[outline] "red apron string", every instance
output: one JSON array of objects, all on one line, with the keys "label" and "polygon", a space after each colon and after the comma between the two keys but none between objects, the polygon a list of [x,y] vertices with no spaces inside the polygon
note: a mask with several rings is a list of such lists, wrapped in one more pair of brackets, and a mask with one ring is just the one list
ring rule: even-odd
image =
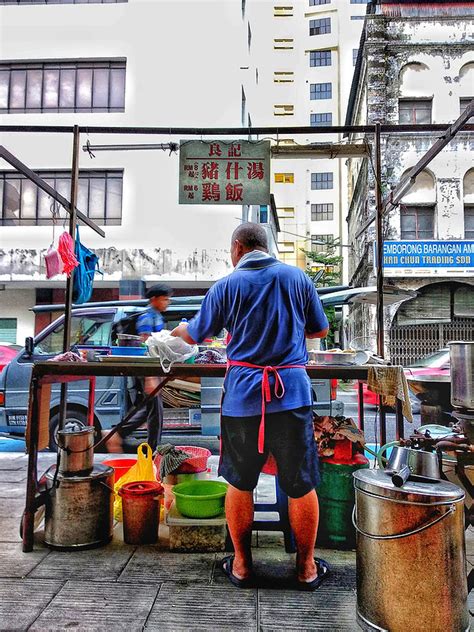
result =
[{"label": "red apron string", "polygon": [[259,369],[263,371],[262,375],[261,390],[261,417],[258,436],[258,453],[264,454],[265,424],[266,403],[270,402],[272,398],[270,383],[270,375],[272,372],[275,378],[274,395],[279,399],[283,399],[285,392],[284,382],[278,372],[279,369],[300,368],[307,368],[303,365],[284,365],[275,367],[271,366],[261,366],[246,362],[228,360],[227,364],[227,368],[234,366],[240,366],[248,368]]}]

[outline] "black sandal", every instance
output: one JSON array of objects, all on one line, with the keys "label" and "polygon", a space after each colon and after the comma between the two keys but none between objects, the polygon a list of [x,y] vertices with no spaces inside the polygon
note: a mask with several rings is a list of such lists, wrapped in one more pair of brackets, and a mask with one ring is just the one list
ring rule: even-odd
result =
[{"label": "black sandal", "polygon": [[315,591],[330,574],[330,569],[327,563],[323,560],[319,558],[314,558],[316,565],[318,573],[317,577],[313,581],[308,582],[297,580],[297,589],[301,591]]},{"label": "black sandal", "polygon": [[233,574],[233,569],[234,555],[229,555],[222,559],[220,563],[223,572],[227,577],[232,584],[237,587],[242,589],[245,588],[249,588],[253,587],[255,582],[255,578],[253,574],[249,577],[244,579],[240,579]]}]

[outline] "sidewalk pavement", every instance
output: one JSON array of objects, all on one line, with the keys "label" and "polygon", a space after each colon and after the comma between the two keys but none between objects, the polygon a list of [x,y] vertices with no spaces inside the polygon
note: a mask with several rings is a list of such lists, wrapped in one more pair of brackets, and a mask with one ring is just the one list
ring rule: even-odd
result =
[{"label": "sidewalk pavement", "polygon": [[[355,552],[318,550],[318,555],[327,560],[332,568],[332,576],[314,593],[303,593],[290,589],[294,568],[294,555],[285,554],[282,533],[254,533],[254,554],[256,571],[261,578],[257,589],[239,590],[230,585],[217,565],[223,554],[177,554],[168,552],[167,528],[160,524],[160,543],[155,546],[131,546],[123,543],[121,524],[117,525],[112,543],[102,548],[87,551],[65,552],[52,551],[43,545],[43,532],[36,532],[36,543],[33,553],[22,553],[18,527],[23,509],[27,458],[17,453],[0,453],[0,630],[20,632],[27,630],[42,632],[72,630],[91,631],[219,631],[223,630],[256,631],[301,631],[356,632]],[[44,470],[55,460],[53,455],[44,453],[39,455],[39,472]],[[474,532],[470,531],[469,543],[469,565],[474,567]],[[263,478],[257,493],[268,496],[270,479]]]}]

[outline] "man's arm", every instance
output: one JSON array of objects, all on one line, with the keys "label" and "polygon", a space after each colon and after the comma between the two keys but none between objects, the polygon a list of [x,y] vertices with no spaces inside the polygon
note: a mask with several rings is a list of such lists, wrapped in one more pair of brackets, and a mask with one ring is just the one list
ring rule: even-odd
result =
[{"label": "man's arm", "polygon": [[329,331],[329,327],[326,328],[318,332],[313,333],[305,332],[305,336],[307,339],[311,339],[324,338],[326,337]]},{"label": "man's arm", "polygon": [[324,338],[327,336],[329,329],[329,324],[318,294],[314,286],[311,281],[307,278],[307,302],[305,312],[306,319],[305,326],[305,334],[306,338],[311,339]]},{"label": "man's arm", "polygon": [[186,343],[193,345],[197,342],[189,335],[188,330],[188,323],[184,322],[179,324],[176,328],[171,331],[171,335],[173,336],[182,338]]},{"label": "man's arm", "polygon": [[171,335],[180,337],[189,344],[196,344],[211,336],[216,335],[224,328],[224,322],[221,293],[220,289],[217,284],[209,290],[204,299],[200,310],[196,316],[188,323],[180,323],[171,333]]}]

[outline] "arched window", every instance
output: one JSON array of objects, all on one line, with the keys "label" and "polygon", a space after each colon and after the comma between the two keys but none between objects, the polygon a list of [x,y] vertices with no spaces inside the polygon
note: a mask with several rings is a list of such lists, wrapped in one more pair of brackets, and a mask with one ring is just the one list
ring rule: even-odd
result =
[{"label": "arched window", "polygon": [[[460,112],[461,113],[465,110],[467,106],[474,97],[474,62],[471,62],[464,65],[461,69],[459,75]],[[470,117],[469,123],[474,123],[474,117]]]},{"label": "arched window", "polygon": [[413,186],[402,200],[400,208],[401,236],[401,240],[425,240],[434,238],[434,221],[436,202],[436,195],[435,180],[431,173],[425,170],[418,175]]},{"label": "arched window", "polygon": [[463,182],[464,217],[464,235],[465,239],[474,240],[474,167],[465,174]]},{"label": "arched window", "polygon": [[433,83],[429,69],[424,63],[413,62],[403,66],[399,73],[400,87],[399,112],[399,124],[429,124],[432,120],[432,105]]}]

